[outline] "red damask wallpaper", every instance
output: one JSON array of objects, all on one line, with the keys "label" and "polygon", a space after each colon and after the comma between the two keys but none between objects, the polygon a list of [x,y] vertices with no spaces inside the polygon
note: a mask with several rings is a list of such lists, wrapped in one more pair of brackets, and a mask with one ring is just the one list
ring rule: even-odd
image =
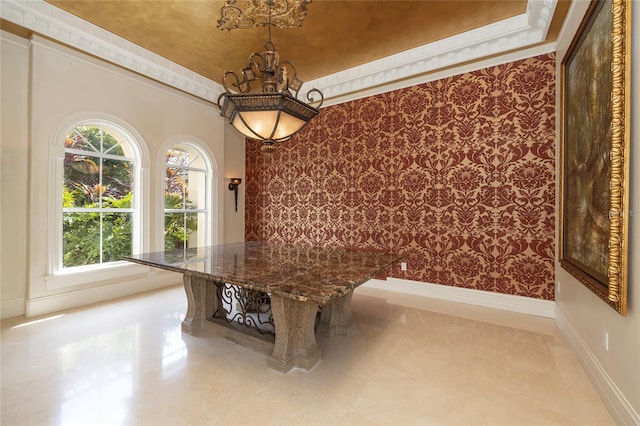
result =
[{"label": "red damask wallpaper", "polygon": [[246,176],[246,240],[263,240],[388,250],[405,254],[409,270],[392,269],[390,277],[546,299],[554,298],[555,74],[555,55],[547,54],[325,108],[304,130],[279,146],[270,161],[262,157],[259,142],[247,141]]}]

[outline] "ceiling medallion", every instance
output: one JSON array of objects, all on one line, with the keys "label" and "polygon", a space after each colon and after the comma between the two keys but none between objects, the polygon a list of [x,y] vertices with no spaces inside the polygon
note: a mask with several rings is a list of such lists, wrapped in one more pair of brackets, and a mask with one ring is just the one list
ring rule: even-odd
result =
[{"label": "ceiling medallion", "polygon": [[[218,98],[218,105],[221,111],[221,116],[225,117],[233,127],[250,139],[262,141],[261,151],[268,157],[274,152],[276,142],[283,142],[300,130],[314,117],[318,114],[324,98],[322,93],[315,88],[306,93],[308,104],[298,99],[298,93],[304,82],[298,78],[295,66],[289,61],[280,61],[279,55],[271,40],[271,20],[267,17],[267,24],[269,29],[268,40],[265,45],[265,50],[262,54],[255,52],[250,55],[248,64],[241,72],[241,77],[233,71],[225,71],[222,83],[225,90]],[[265,4],[270,8],[275,6],[275,0],[264,0],[259,2]],[[246,2],[255,5],[260,0]],[[256,82],[260,82],[259,88]]]},{"label": "ceiling medallion", "polygon": [[[270,2],[262,0],[226,0],[225,4],[221,9],[221,17],[218,21],[217,28],[221,30],[246,29],[262,25],[271,25],[277,28],[299,28],[306,17],[307,13],[307,5],[313,0],[274,0]],[[272,3],[271,7],[268,3]]]}]

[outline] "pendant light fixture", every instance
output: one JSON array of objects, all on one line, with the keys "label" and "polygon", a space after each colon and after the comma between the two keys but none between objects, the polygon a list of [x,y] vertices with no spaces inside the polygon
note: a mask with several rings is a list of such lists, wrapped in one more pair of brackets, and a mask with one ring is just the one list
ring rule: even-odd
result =
[{"label": "pendant light fixture", "polygon": [[[265,52],[261,53],[256,52],[251,54],[247,66],[242,69],[241,77],[232,71],[226,71],[223,76],[223,86],[225,90],[217,100],[222,115],[231,125],[248,138],[262,141],[261,151],[268,157],[274,152],[276,143],[285,141],[301,129],[314,117],[318,114],[323,101],[322,93],[314,88],[307,93],[307,104],[298,98],[298,93],[304,82],[298,78],[295,66],[289,61],[280,62],[279,55],[271,39],[272,15],[275,0],[264,0],[268,9],[268,39],[265,45]],[[253,88],[252,84],[257,85],[259,81],[260,87]],[[302,7],[309,1],[303,0]]]}]

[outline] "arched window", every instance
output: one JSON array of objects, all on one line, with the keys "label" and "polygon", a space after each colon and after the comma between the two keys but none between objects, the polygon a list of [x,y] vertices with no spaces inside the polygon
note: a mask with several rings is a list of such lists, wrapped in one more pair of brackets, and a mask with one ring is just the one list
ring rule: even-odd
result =
[{"label": "arched window", "polygon": [[62,242],[60,263],[61,269],[103,264],[121,260],[121,256],[133,253],[140,237],[137,231],[138,224],[139,196],[137,177],[139,176],[139,152],[133,139],[124,129],[110,123],[98,122],[84,122],[70,129],[64,140],[64,157],[62,191]]},{"label": "arched window", "polygon": [[165,152],[164,175],[164,249],[180,248],[185,249],[211,244],[211,231],[210,216],[211,204],[210,197],[211,163],[206,153],[194,144],[187,142],[182,142],[171,145]]}]

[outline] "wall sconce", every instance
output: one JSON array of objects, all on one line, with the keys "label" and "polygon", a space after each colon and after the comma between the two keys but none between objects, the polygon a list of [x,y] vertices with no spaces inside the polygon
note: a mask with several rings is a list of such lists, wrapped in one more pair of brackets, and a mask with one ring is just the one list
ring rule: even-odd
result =
[{"label": "wall sconce", "polygon": [[229,183],[228,188],[230,191],[234,191],[235,205],[235,210],[237,213],[238,199],[238,186],[241,184],[242,180],[241,178],[230,178],[231,182]]}]

